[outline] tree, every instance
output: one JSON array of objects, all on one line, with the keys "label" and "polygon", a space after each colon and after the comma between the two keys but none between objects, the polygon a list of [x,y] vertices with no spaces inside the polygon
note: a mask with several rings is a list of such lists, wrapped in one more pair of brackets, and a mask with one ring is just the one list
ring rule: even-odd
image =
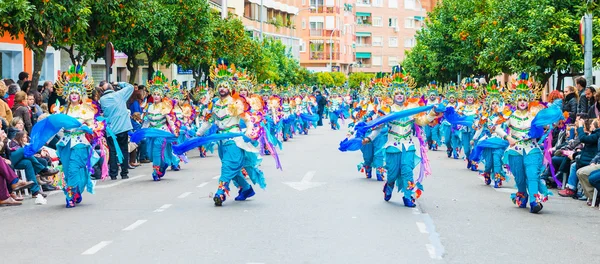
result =
[{"label": "tree", "polygon": [[32,87],[37,87],[41,71],[48,47],[53,45],[57,46],[69,42],[68,36],[72,34],[84,34],[88,26],[87,22],[91,12],[90,7],[90,0],[64,0],[60,1],[38,0],[13,0],[11,1],[0,1],[0,35],[8,33],[14,38],[22,34],[27,48],[31,49],[34,55],[34,61],[32,79]]},{"label": "tree", "polygon": [[342,87],[346,82],[347,81],[347,77],[344,73],[338,72],[331,72],[330,74],[332,77],[334,82],[334,86],[338,87]]},{"label": "tree", "polygon": [[319,85],[323,85],[327,87],[331,87],[335,85],[334,79],[333,78],[329,72],[320,72],[316,74],[317,80],[317,84]]},{"label": "tree", "polygon": [[214,24],[210,19],[221,19],[218,17],[214,17],[209,6],[205,0],[189,0],[187,1],[179,1],[173,4],[172,9],[179,10],[175,17],[176,21],[175,24],[180,25],[177,29],[176,36],[176,41],[173,41],[171,47],[166,49],[165,63],[174,63],[186,69],[192,70],[193,76],[197,84],[199,84],[202,73],[206,72],[211,61],[205,58],[211,58],[209,47],[212,40],[213,28]]},{"label": "tree", "polygon": [[375,76],[374,74],[365,73],[361,72],[355,72],[350,74],[348,81],[349,85],[349,87],[356,89],[361,88],[361,84],[368,85]]},{"label": "tree", "polygon": [[529,72],[539,81],[546,83],[550,76],[558,70],[559,76],[557,89],[561,87],[560,83],[564,77],[579,74],[583,66],[583,55],[579,41],[579,20],[583,14],[575,11],[576,7],[582,1],[574,0],[541,0],[533,2],[529,1],[507,0],[491,0],[491,12],[489,17],[492,21],[482,30],[486,36],[485,40],[486,46],[479,58],[478,62],[493,73],[507,72],[512,73]]},{"label": "tree", "polygon": [[123,4],[124,0],[105,0],[103,1],[91,1],[90,6],[91,13],[87,22],[88,26],[85,32],[68,31],[63,33],[65,41],[61,44],[55,44],[56,48],[64,50],[68,54],[72,64],[86,65],[89,60],[96,60],[105,56],[105,49],[107,42],[115,37],[117,33],[113,26],[113,15],[114,10],[120,10],[124,8]]}]

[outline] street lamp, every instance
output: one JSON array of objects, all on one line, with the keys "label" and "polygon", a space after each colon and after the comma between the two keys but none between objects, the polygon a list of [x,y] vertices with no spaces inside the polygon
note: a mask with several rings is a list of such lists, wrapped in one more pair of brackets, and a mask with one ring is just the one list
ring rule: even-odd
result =
[{"label": "street lamp", "polygon": [[[333,44],[332,37],[335,31],[340,31],[338,30],[340,29],[337,28],[333,29],[331,34],[330,35],[330,57],[329,68],[330,72],[332,72],[332,68],[333,64],[332,59],[333,61]],[[347,27],[348,26],[353,26],[350,24],[344,24],[343,28]]]}]

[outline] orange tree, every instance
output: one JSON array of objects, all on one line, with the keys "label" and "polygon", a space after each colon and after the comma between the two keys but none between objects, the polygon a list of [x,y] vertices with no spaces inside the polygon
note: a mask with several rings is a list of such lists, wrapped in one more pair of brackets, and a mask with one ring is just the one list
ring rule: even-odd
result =
[{"label": "orange tree", "polygon": [[34,61],[32,79],[32,86],[37,87],[46,53],[49,46],[59,45],[70,41],[69,36],[76,34],[83,34],[86,30],[88,26],[87,22],[91,12],[90,6],[91,0],[63,0],[59,1],[41,0],[12,0],[10,1],[0,1],[0,35],[9,34],[14,38],[22,34],[27,48],[31,49],[34,55]]}]

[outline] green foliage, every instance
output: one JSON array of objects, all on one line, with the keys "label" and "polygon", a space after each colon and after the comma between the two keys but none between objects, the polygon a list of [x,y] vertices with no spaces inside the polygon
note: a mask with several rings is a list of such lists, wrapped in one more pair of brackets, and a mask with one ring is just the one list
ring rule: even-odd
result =
[{"label": "green foliage", "polygon": [[69,41],[68,36],[71,34],[84,34],[88,26],[87,22],[91,12],[90,6],[91,0],[64,0],[60,1],[38,0],[13,0],[9,1],[0,1],[0,35],[8,33],[14,38],[22,34],[26,43],[27,48],[31,49],[35,55],[34,60],[34,67],[32,77],[32,86],[37,88],[37,83],[39,79],[43,63],[48,46],[55,45],[59,45]]},{"label": "green foliage", "polygon": [[345,84],[347,80],[347,76],[343,73],[339,72],[331,72],[330,75],[332,76],[334,83],[335,86],[337,87],[341,87]]},{"label": "green foliage", "polygon": [[375,74],[366,73],[360,72],[355,72],[351,74],[350,74],[348,82],[349,83],[349,87],[354,89],[361,88],[361,83],[365,85],[367,85],[375,76]]},{"label": "green foliage", "polygon": [[319,85],[323,85],[327,87],[333,87],[335,84],[335,82],[332,76],[329,72],[318,72],[320,73],[316,73],[317,84]]}]

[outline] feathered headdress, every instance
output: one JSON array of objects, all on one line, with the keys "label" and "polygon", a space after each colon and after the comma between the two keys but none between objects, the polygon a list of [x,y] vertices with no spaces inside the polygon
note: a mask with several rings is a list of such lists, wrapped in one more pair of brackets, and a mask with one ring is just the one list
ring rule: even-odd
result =
[{"label": "feathered headdress", "polygon": [[203,85],[204,84],[199,84],[193,91],[192,98],[193,98],[195,102],[199,102],[208,95],[209,95],[209,91],[208,87]]},{"label": "feathered headdress", "polygon": [[517,79],[512,81],[510,87],[511,87],[510,96],[510,102],[516,102],[521,99],[524,99],[528,101],[532,101],[536,99],[542,91],[542,87],[537,84],[531,79],[527,73],[521,73]]},{"label": "feathered headdress", "polygon": [[260,87],[258,93],[258,94],[263,95],[271,95],[275,87],[275,86],[270,80],[266,80]]},{"label": "feathered headdress", "polygon": [[382,73],[377,73],[375,77],[371,82],[371,89],[366,89],[366,91],[371,93],[374,96],[381,96],[388,93],[388,90],[390,86],[389,83],[389,78]]},{"label": "feathered headdress", "polygon": [[389,90],[389,95],[393,95],[399,92],[403,94],[408,97],[413,96],[413,89],[415,85],[414,81],[408,74],[401,66],[394,66],[392,70],[392,74],[390,78],[391,80],[391,84]]},{"label": "feathered headdress", "polygon": [[486,102],[488,105],[492,103],[491,102],[495,101],[502,104],[504,102],[504,98],[502,92],[502,90],[498,83],[496,79],[492,79],[488,84],[486,88]]},{"label": "feathered headdress", "polygon": [[155,94],[159,94],[164,97],[167,91],[166,87],[168,86],[168,80],[165,76],[161,71],[155,71],[152,76],[151,80],[148,80],[147,83],[148,90],[151,95]]},{"label": "feathered headdress", "polygon": [[230,89],[234,88],[234,86],[236,79],[235,75],[236,71],[235,65],[231,64],[229,68],[224,60],[219,60],[218,65],[212,64],[210,71],[210,77],[214,84],[216,88],[221,87],[225,87]]},{"label": "feathered headdress", "polygon": [[255,81],[252,75],[248,73],[244,70],[237,70],[235,74],[235,75],[237,82],[236,82],[238,90],[240,91],[244,90],[249,92],[254,90],[255,85]]},{"label": "feathered headdress", "polygon": [[445,90],[445,94],[446,98],[454,97],[455,98],[459,98],[460,96],[460,92],[457,87],[457,85],[453,82],[449,82],[446,86]]},{"label": "feathered headdress", "polygon": [[186,97],[184,95],[184,91],[182,91],[180,87],[181,87],[177,80],[173,80],[171,83],[171,84],[167,93],[167,97],[168,97],[171,99],[182,100]]},{"label": "feathered headdress", "polygon": [[427,97],[431,96],[432,95],[437,96],[441,92],[439,87],[437,86],[437,82],[435,81],[433,81],[429,83],[428,86],[423,89],[422,94]]},{"label": "feathered headdress", "polygon": [[68,98],[69,95],[73,93],[79,94],[82,97],[90,95],[92,90],[94,86],[93,80],[87,77],[83,67],[79,65],[71,65],[68,71],[64,72],[56,83],[58,88],[56,93],[64,98]]},{"label": "feathered headdress", "polygon": [[479,93],[472,78],[468,77],[464,79],[463,86],[463,92],[462,94],[464,98],[471,96],[476,99],[479,97]]}]

